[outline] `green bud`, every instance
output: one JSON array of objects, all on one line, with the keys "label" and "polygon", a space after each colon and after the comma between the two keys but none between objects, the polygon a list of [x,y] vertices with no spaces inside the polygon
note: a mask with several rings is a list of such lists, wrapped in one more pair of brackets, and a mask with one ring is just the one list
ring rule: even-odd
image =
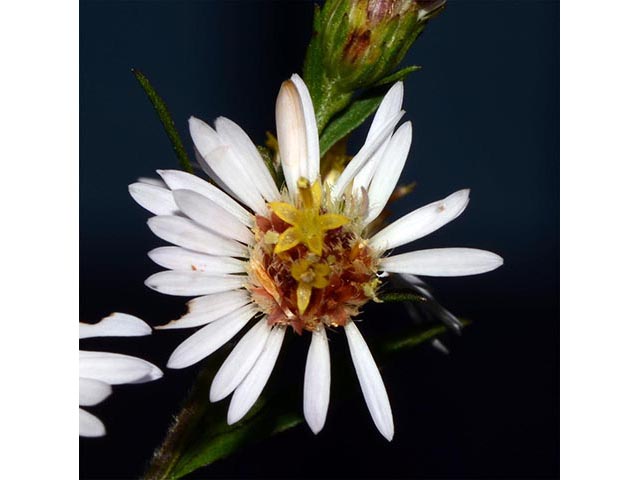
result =
[{"label": "green bud", "polygon": [[325,108],[327,96],[331,97],[331,105],[326,105],[326,111],[317,112],[321,123],[348,103],[354,91],[382,83],[392,74],[428,21],[443,10],[446,0],[327,0],[322,8],[316,7],[313,36],[307,52],[304,75],[315,105]]},{"label": "green bud", "polygon": [[423,29],[429,19],[441,11],[445,4],[445,0],[418,1],[414,0],[328,0],[323,10],[327,11],[321,26],[325,30],[318,33],[323,44],[323,61],[326,71],[340,83],[343,90],[353,90],[375,84],[393,71],[403,59],[410,46]]}]

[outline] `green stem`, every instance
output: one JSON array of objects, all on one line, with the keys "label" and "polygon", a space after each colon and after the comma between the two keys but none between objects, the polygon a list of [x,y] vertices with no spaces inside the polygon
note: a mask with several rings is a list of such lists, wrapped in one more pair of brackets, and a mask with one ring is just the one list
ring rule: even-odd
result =
[{"label": "green stem", "polygon": [[166,480],[176,478],[173,474],[175,466],[185,452],[193,430],[198,426],[206,410],[210,405],[208,399],[202,399],[198,392],[208,392],[208,388],[214,373],[220,366],[220,362],[217,356],[211,356],[209,361],[199,372],[193,386],[187,396],[180,411],[169,428],[162,443],[155,451],[143,478],[145,480]]}]

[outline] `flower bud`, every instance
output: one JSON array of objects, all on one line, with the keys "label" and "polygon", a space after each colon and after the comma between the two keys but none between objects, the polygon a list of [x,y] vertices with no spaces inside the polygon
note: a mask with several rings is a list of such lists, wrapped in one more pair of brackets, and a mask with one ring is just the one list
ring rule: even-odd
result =
[{"label": "flower bud", "polygon": [[321,55],[323,66],[329,76],[339,83],[342,91],[349,91],[373,85],[391,74],[404,57],[410,46],[425,27],[427,21],[443,9],[446,0],[329,0],[318,14],[314,41],[320,42],[318,51]]}]

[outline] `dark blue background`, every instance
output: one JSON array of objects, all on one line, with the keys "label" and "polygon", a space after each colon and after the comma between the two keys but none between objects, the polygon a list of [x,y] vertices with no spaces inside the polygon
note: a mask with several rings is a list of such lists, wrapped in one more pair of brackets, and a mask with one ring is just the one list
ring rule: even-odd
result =
[{"label": "dark blue background", "polygon": [[[505,266],[492,273],[474,277],[431,280],[441,302],[461,316],[475,321],[462,337],[447,339],[452,355],[444,356],[427,347],[408,352],[382,372],[394,409],[396,436],[390,445],[375,430],[361,397],[330,411],[325,429],[317,438],[303,425],[200,471],[196,477],[302,477],[311,476],[372,477],[508,478],[557,477],[559,469],[559,9],[556,1],[452,1],[417,42],[404,63],[425,66],[406,81],[405,109],[414,126],[414,140],[403,179],[419,181],[417,192],[397,206],[397,215],[467,186],[472,190],[470,207],[456,221],[411,247],[467,246],[492,250],[505,257]],[[113,311],[130,312],[157,326],[182,314],[184,300],[155,293],[143,287],[144,278],[157,270],[145,253],[161,243],[145,227],[146,213],[129,198],[126,186],[140,176],[151,176],[155,169],[176,167],[172,149],[148,101],[129,71],[132,66],[144,71],[167,102],[185,139],[190,114],[209,120],[223,114],[240,123],[257,143],[263,142],[265,129],[274,130],[274,102],[281,80],[299,71],[311,26],[312,4],[296,2],[145,2],[81,1],[80,48],[80,241],[81,320],[92,322]],[[163,380],[148,385],[116,387],[115,395],[92,410],[104,420],[110,433],[106,438],[80,440],[81,477],[139,477],[198,369],[194,368],[166,372]],[[189,333],[173,331],[138,339],[88,340],[82,347],[136,354],[163,366],[173,348]],[[399,310],[370,309],[361,330],[366,337],[378,322],[407,322]],[[290,380],[302,384],[304,357],[287,355],[280,362],[300,362],[299,374]],[[346,349],[345,340],[334,334],[332,349]]]}]

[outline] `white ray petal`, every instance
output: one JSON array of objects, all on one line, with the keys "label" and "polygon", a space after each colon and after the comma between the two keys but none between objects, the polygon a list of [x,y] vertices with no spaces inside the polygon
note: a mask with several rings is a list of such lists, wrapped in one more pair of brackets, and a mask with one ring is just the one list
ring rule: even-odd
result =
[{"label": "white ray petal", "polygon": [[251,304],[229,314],[222,318],[202,328],[189,337],[176,348],[170,357],[167,364],[167,368],[177,369],[184,368],[194,364],[211,354],[227,342],[240,331],[257,312],[256,307]]},{"label": "white ray petal", "polygon": [[380,263],[380,269],[391,272],[431,276],[443,276],[447,277],[473,275],[489,272],[503,265],[503,258],[489,251],[467,248],[443,248],[441,249],[431,249],[415,251],[397,255],[382,259]]},{"label": "white ray petal", "polygon": [[301,98],[293,81],[289,80],[282,83],[276,102],[276,129],[281,162],[284,176],[290,194],[294,199],[297,194],[297,182],[307,168],[307,160],[308,150],[307,146],[305,118]]},{"label": "white ray petal", "polygon": [[423,237],[433,232],[458,217],[465,209],[469,201],[469,190],[465,189],[456,192],[443,199],[420,208],[402,217],[386,227],[371,238],[369,243],[372,248],[380,250],[388,250],[408,243]]},{"label": "white ray petal", "polygon": [[319,433],[324,426],[329,406],[331,373],[330,372],[330,357],[328,341],[324,326],[320,325],[319,329],[313,332],[312,338],[307,357],[305,370],[303,404],[304,415],[308,425],[315,434]]},{"label": "white ray petal", "polygon": [[193,300],[207,300],[208,309],[192,309],[190,304],[189,306],[190,312],[177,319],[155,329],[172,329],[189,328],[204,325],[220,319],[238,310],[242,307],[248,304],[251,300],[248,293],[245,289],[230,291],[213,294],[198,298]]},{"label": "white ray petal", "polygon": [[217,188],[221,190],[227,195],[235,202],[233,198],[234,194],[221,180],[215,173],[207,163],[203,156],[200,153],[197,148],[194,148],[194,155],[198,164],[202,170],[206,175],[213,183]]},{"label": "white ray petal", "polygon": [[152,330],[144,321],[132,315],[116,312],[113,313],[94,324],[89,324],[80,322],[79,327],[79,339],[95,337],[120,336],[124,337],[143,336],[151,334]]},{"label": "white ray petal", "polygon": [[233,193],[235,197],[256,212],[265,214],[267,207],[252,178],[248,175],[242,164],[241,160],[234,152],[231,146],[222,143],[220,137],[215,130],[204,122],[192,116],[189,120],[189,125],[192,138],[196,147],[206,162],[212,170]]},{"label": "white ray petal", "polygon": [[175,216],[157,216],[149,219],[147,223],[149,227],[156,236],[168,242],[181,247],[203,253],[214,255],[225,256],[248,257],[247,247],[236,241],[222,237],[199,225],[189,219]]},{"label": "white ray petal", "polygon": [[150,259],[160,266],[171,270],[192,271],[197,271],[215,274],[238,273],[246,272],[246,266],[244,261],[232,257],[222,256],[214,256],[197,252],[174,246],[169,246],[165,247],[159,247],[148,252]]},{"label": "white ray petal", "polygon": [[148,177],[138,177],[137,182],[151,185],[164,188],[167,189],[168,187],[164,181],[160,179]]},{"label": "white ray petal", "polygon": [[79,406],[93,406],[105,400],[112,392],[111,386],[107,383],[98,380],[86,378],[79,378]]},{"label": "white ray petal", "polygon": [[85,437],[100,437],[106,435],[106,430],[103,423],[97,417],[83,409],[79,409],[79,435]]},{"label": "white ray petal", "polygon": [[241,163],[265,200],[270,201],[275,201],[280,197],[279,192],[271,175],[262,157],[254,144],[244,130],[234,122],[224,117],[219,117],[215,122],[215,127],[223,143],[231,145],[234,150],[241,161]]},{"label": "white ray petal", "polygon": [[394,433],[394,429],[393,418],[389,401],[380,373],[370,352],[362,336],[352,320],[344,326],[352,359],[366,403],[374,423],[380,432],[388,441],[392,440]]},{"label": "white ray petal", "polygon": [[394,190],[404,167],[410,148],[412,137],[412,127],[411,122],[405,122],[393,135],[389,143],[379,164],[373,174],[368,191],[369,199],[369,211],[365,220],[365,225],[371,222],[382,212]]},{"label": "white ray petal", "polygon": [[207,313],[225,308],[228,303],[235,304],[238,302],[246,300],[247,302],[251,300],[249,292],[245,289],[241,289],[228,292],[226,292],[204,296],[192,299],[186,303],[190,313],[198,314],[201,313]]},{"label": "white ray petal", "polygon": [[250,208],[254,212],[265,215],[267,211],[266,204],[253,180],[245,169],[238,166],[242,164],[242,160],[229,145],[223,145],[209,154],[205,159],[228,188],[234,196]]},{"label": "white ray petal", "polygon": [[385,155],[389,143],[391,139],[390,135],[372,156],[369,161],[365,163],[353,180],[352,191],[357,194],[363,188],[368,191],[372,179],[374,175],[378,170]]},{"label": "white ray petal", "polygon": [[250,244],[254,243],[254,237],[250,230],[235,217],[224,209],[197,192],[182,189],[184,190],[173,190],[173,196],[176,203],[182,212],[197,223],[222,236],[239,241],[245,244]]},{"label": "white ray petal", "polygon": [[230,291],[242,287],[247,281],[247,275],[216,275],[193,271],[175,271],[171,270],[156,273],[147,278],[144,283],[148,287],[163,294],[179,296],[198,296]]},{"label": "white ray petal", "polygon": [[179,209],[174,200],[170,190],[165,187],[157,186],[139,182],[131,184],[128,188],[130,194],[135,201],[144,208],[156,215],[174,215],[179,213]]},{"label": "white ray petal", "polygon": [[252,215],[243,207],[227,194],[210,183],[194,175],[178,170],[157,170],[158,173],[166,183],[171,190],[185,189],[194,191],[203,195],[233,215],[245,225],[251,227],[254,223]]},{"label": "white ray petal", "polygon": [[79,353],[79,377],[84,378],[95,379],[113,385],[131,383],[142,383],[158,379],[162,377],[162,371],[149,362],[139,358],[115,353],[107,352],[81,351]]},{"label": "white ray petal", "polygon": [[307,151],[306,158],[306,163],[301,164],[300,175],[306,178],[312,183],[316,180],[319,174],[319,165],[320,161],[319,154],[319,140],[315,114],[313,103],[310,94],[306,85],[299,75],[293,73],[291,80],[295,86],[301,103],[305,127],[305,134]]},{"label": "white ray petal", "polygon": [[[402,82],[396,82],[388,91],[377,110],[365,140],[365,144],[370,143],[377,138],[383,133],[384,124],[400,112],[402,107],[403,93],[403,86]],[[382,160],[391,136],[387,135],[379,148],[378,148],[353,179],[353,190],[356,192],[363,188],[368,189],[372,178],[379,165]]]},{"label": "white ray petal", "polygon": [[355,177],[366,164],[375,154],[378,150],[384,146],[386,140],[393,130],[404,114],[404,111],[400,111],[384,123],[380,130],[378,136],[370,141],[365,143],[358,153],[353,157],[336,182],[332,190],[332,197],[337,200],[342,196],[347,188]]},{"label": "white ray petal", "polygon": [[389,89],[378,108],[368,132],[365,143],[373,141],[376,138],[383,132],[385,123],[396,115],[402,110],[403,95],[404,91],[403,86],[403,82],[397,82]]},{"label": "white ray petal", "polygon": [[210,401],[215,402],[223,399],[232,393],[243,380],[254,365],[261,353],[269,336],[271,328],[265,318],[257,323],[245,334],[225,360],[213,380],[210,389]]},{"label": "white ray petal", "polygon": [[262,392],[274,367],[281,348],[286,328],[281,326],[276,326],[272,328],[263,350],[252,368],[234,392],[230,404],[227,416],[227,423],[230,425],[242,419],[255,403]]}]

